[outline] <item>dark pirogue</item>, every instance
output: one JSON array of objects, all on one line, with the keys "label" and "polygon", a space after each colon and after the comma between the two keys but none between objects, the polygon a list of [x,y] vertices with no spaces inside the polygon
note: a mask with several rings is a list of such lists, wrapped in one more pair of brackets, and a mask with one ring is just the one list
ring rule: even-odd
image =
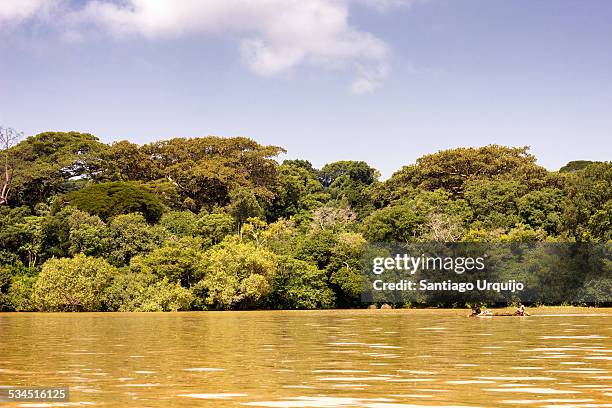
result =
[{"label": "dark pirogue", "polygon": [[501,313],[499,314],[492,314],[485,315],[483,314],[477,315],[471,314],[467,316],[469,317],[524,317],[531,316],[530,314],[526,313],[524,315],[520,315],[515,313]]},{"label": "dark pirogue", "polygon": [[530,314],[526,312],[525,307],[521,302],[516,311],[512,313],[504,313],[494,314],[491,310],[487,309],[483,310],[476,304],[472,305],[472,313],[467,317],[517,317],[530,316]]}]

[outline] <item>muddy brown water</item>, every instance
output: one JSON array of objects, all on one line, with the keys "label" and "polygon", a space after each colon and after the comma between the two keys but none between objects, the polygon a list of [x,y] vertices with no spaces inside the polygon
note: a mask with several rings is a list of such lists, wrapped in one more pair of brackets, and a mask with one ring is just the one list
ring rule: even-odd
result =
[{"label": "muddy brown water", "polygon": [[530,311],[533,317],[466,318],[466,310],[357,310],[156,313],[0,314],[0,386],[70,386],[70,403],[0,403],[0,406],[47,407],[62,406],[139,407],[249,407],[367,407],[371,408],[466,407],[612,407],[612,309],[550,308]]}]

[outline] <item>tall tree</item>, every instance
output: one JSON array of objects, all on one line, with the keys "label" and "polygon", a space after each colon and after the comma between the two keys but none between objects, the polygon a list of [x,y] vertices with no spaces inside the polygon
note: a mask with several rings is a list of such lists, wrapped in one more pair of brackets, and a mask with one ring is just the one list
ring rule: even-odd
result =
[{"label": "tall tree", "polygon": [[399,194],[385,194],[392,200],[401,197],[407,186],[428,190],[444,189],[456,196],[462,196],[465,191],[466,181],[476,179],[490,179],[506,175],[515,180],[519,180],[531,188],[537,188],[546,183],[547,170],[536,164],[536,158],[528,152],[529,147],[508,147],[496,145],[489,145],[484,147],[474,148],[460,148],[445,150],[423,156],[416,160],[416,164],[404,167],[385,182],[382,188],[397,191]]},{"label": "tall tree", "polygon": [[144,145],[141,149],[151,158],[163,176],[175,185],[184,201],[183,207],[195,210],[204,209],[210,210],[217,206],[225,206],[230,200],[229,192],[239,187],[245,187],[251,189],[257,197],[265,202],[270,202],[274,197],[273,188],[276,183],[278,163],[272,159],[285,150],[275,146],[263,146],[250,139],[242,137],[224,138],[210,136],[198,138],[176,138]]},{"label": "tall tree", "polygon": [[366,162],[360,161],[340,161],[327,164],[319,171],[319,179],[321,183],[327,190],[335,201],[342,206],[348,206],[356,211],[359,216],[363,216],[372,211],[371,201],[367,193],[367,188],[375,184],[380,174],[377,170],[369,166]]},{"label": "tall tree", "polygon": [[87,133],[69,132],[45,132],[35,136],[29,137],[11,149],[14,155],[14,173],[12,183],[12,192],[11,203],[33,206],[50,198],[55,195],[76,189],[86,180],[91,179],[93,174],[99,169],[100,153],[107,149],[107,145],[100,143],[96,136]]},{"label": "tall tree", "polygon": [[612,238],[611,226],[612,222],[612,162],[592,163],[581,170],[572,173],[565,188],[565,199],[562,205],[563,211],[562,219],[568,234],[579,240],[599,240],[606,241]]},{"label": "tall tree", "polygon": [[118,215],[138,212],[142,213],[148,222],[154,223],[159,220],[163,212],[163,206],[156,196],[136,182],[110,182],[106,183],[93,184],[69,194],[65,197],[71,204],[81,210],[93,215],[98,215],[102,220],[106,220],[111,217]]},{"label": "tall tree", "polygon": [[228,213],[234,217],[240,236],[242,236],[242,227],[244,223],[248,218],[261,216],[263,213],[263,209],[259,204],[254,194],[251,190],[244,188],[240,188],[230,192],[230,204],[228,208]]},{"label": "tall tree", "polygon": [[24,135],[12,128],[6,128],[0,127],[0,157],[2,158],[3,174],[0,180],[0,205],[4,205],[8,203],[8,199],[11,189],[11,185],[13,173],[13,170],[10,158],[11,154],[10,149],[16,145],[18,140]]},{"label": "tall tree", "polygon": [[598,163],[599,162],[584,160],[574,160],[576,161],[571,161],[559,169],[559,172],[564,173],[569,173],[578,171],[583,169],[594,163]]},{"label": "tall tree", "polygon": [[159,169],[151,156],[139,145],[124,140],[124,141],[113,142],[101,155],[100,166],[100,171],[94,175],[95,181],[136,181],[149,182],[163,177]]}]

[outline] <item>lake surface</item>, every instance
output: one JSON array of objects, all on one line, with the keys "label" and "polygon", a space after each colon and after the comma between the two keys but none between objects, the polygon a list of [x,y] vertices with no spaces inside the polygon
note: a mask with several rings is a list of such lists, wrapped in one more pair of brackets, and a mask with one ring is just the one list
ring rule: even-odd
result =
[{"label": "lake surface", "polygon": [[466,310],[380,310],[151,313],[0,314],[0,386],[70,386],[70,403],[44,403],[4,404],[10,406],[191,407],[195,406],[330,407],[401,408],[439,406],[499,407],[612,407],[612,309],[561,309],[530,310],[532,317],[466,318]]}]

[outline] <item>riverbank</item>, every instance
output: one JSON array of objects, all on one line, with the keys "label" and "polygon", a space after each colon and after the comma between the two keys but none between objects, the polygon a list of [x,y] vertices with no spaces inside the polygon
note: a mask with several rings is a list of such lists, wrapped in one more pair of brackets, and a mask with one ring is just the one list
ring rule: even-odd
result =
[{"label": "riverbank", "polygon": [[[64,315],[68,316],[75,315],[170,315],[227,314],[242,314],[247,315],[257,313],[284,314],[284,313],[303,314],[333,314],[338,312],[359,314],[363,313],[382,314],[423,314],[423,315],[440,313],[441,314],[453,314],[459,316],[464,316],[472,312],[467,308],[381,308],[375,309],[361,308],[359,309],[329,309],[307,310],[244,310],[240,311],[236,310],[231,311],[223,310],[189,311],[161,312],[0,312],[0,316],[13,315]],[[612,315],[612,307],[591,307],[569,306],[541,306],[532,308],[526,308],[527,312],[534,316],[588,315],[593,314]],[[506,307],[502,308],[488,308],[495,314],[508,314],[517,310],[513,307]]]}]

